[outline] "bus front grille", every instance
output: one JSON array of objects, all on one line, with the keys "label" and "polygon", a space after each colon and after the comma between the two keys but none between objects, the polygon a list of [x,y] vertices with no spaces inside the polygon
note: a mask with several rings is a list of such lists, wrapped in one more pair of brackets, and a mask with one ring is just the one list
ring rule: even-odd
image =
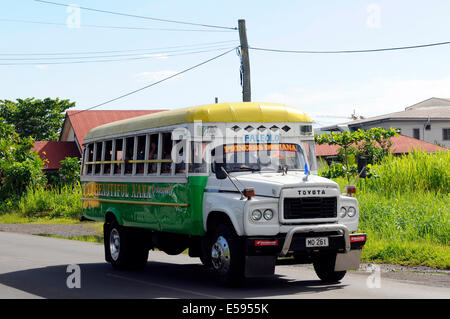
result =
[{"label": "bus front grille", "polygon": [[337,217],[337,197],[306,197],[302,198],[284,198],[284,219],[303,219],[326,218],[333,218]]}]

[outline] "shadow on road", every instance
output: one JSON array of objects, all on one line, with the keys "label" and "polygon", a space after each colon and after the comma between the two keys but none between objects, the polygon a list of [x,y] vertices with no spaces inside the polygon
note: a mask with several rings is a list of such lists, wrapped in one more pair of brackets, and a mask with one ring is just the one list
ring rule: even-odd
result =
[{"label": "shadow on road", "polygon": [[283,298],[289,295],[300,294],[295,297],[301,298],[303,293],[315,293],[342,289],[346,286],[342,283],[325,285],[318,280],[296,280],[279,275],[269,278],[248,280],[243,287],[235,288],[221,286],[216,282],[212,273],[200,264],[188,264],[184,265],[159,262],[149,262],[146,268],[142,271],[115,271],[108,263],[98,263],[80,264],[81,272],[81,288],[69,289],[65,283],[70,273],[66,273],[67,265],[54,266],[24,270],[0,275],[0,284],[42,297],[54,299],[63,298],[187,298],[264,298],[279,297]]}]

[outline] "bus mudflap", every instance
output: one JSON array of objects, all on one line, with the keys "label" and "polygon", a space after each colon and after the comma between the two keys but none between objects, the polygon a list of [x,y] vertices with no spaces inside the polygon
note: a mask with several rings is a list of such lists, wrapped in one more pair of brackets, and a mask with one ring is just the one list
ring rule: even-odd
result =
[{"label": "bus mudflap", "polygon": [[358,270],[360,264],[362,249],[365,244],[366,240],[366,234],[351,234],[350,239],[351,249],[344,253],[337,253],[336,258],[334,271]]}]

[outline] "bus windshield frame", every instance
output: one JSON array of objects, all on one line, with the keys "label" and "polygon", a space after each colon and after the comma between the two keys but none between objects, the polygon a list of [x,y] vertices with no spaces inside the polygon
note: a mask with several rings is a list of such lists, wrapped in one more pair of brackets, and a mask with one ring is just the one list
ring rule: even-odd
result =
[{"label": "bus windshield frame", "polygon": [[303,149],[299,144],[293,143],[235,143],[233,144],[224,144],[217,147],[213,150],[214,161],[224,163],[224,167],[227,172],[254,171],[280,171],[284,169],[301,171],[305,169],[305,164],[307,164],[308,160]]}]

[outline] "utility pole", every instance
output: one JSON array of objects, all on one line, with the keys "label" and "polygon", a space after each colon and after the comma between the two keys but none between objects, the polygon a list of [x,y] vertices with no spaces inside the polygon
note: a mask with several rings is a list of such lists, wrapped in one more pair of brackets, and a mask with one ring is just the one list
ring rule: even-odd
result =
[{"label": "utility pole", "polygon": [[243,102],[251,102],[251,95],[250,72],[250,67],[249,54],[247,36],[246,31],[245,20],[241,18],[238,22],[238,27],[240,40],[241,68],[242,83],[243,93]]}]

